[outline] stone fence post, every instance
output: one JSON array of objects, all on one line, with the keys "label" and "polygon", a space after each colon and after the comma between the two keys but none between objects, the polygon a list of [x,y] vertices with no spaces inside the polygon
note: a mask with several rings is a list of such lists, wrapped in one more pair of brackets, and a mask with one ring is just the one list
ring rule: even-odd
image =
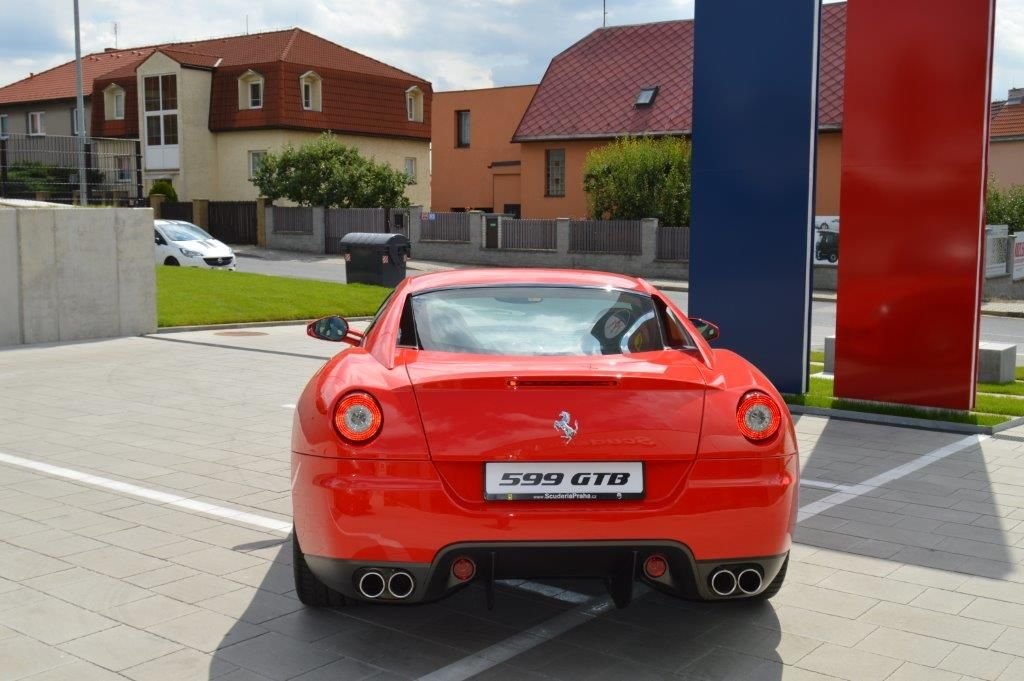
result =
[{"label": "stone fence post", "polygon": [[480,211],[469,211],[469,239],[471,247],[478,250],[483,247],[483,234],[485,221],[484,220],[485,214]]},{"label": "stone fence post", "polygon": [[[410,245],[415,245],[419,243],[421,238],[421,223],[423,206],[410,206],[409,212],[408,225],[408,237],[410,241]],[[412,253],[415,255],[415,251]]]},{"label": "stone fence post", "polygon": [[209,231],[209,201],[206,199],[193,199],[193,223],[205,230]]},{"label": "stone fence post", "polygon": [[268,224],[272,225],[272,200],[263,197],[259,197],[256,202],[257,206],[256,211],[257,246],[263,248],[267,248],[267,238]]},{"label": "stone fence post", "polygon": [[152,194],[149,196],[150,206],[153,211],[153,215],[154,219],[162,219],[162,205],[166,200],[166,196],[162,194]]},{"label": "stone fence post", "polygon": [[561,256],[568,256],[570,243],[570,218],[556,218],[556,243],[557,253]]},{"label": "stone fence post", "polygon": [[657,258],[657,232],[660,221],[656,218],[646,218],[641,220],[641,261],[643,265],[653,263]]}]

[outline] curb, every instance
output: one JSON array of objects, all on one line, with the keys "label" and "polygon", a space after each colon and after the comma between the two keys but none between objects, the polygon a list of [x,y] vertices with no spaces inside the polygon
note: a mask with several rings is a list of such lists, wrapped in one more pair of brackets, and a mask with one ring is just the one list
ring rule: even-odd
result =
[{"label": "curb", "polygon": [[[162,334],[201,331],[213,331],[239,329],[305,325],[314,320],[308,319],[301,320],[289,320],[254,322],[185,326],[159,327],[153,334]],[[346,321],[353,322],[366,322],[372,320],[372,317],[345,317]]]},{"label": "curb", "polygon": [[992,435],[1024,424],[1024,417],[1015,418],[994,426],[984,426],[882,414],[787,404],[791,414],[819,416],[843,420],[910,428],[924,430],[962,434],[979,434]]}]

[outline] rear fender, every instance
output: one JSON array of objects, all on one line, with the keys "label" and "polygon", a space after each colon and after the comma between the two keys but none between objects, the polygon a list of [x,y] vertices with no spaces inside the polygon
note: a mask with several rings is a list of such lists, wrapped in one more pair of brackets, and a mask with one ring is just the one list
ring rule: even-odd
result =
[{"label": "rear fender", "polygon": [[[363,348],[353,348],[338,354],[310,379],[296,406],[292,436],[292,450],[297,453],[327,457],[393,460],[429,460],[426,441],[411,384],[403,366],[388,370]],[[371,393],[381,406],[383,425],[378,436],[366,444],[354,445],[343,440],[335,430],[333,424],[334,409],[339,399],[348,393],[356,390]]]},{"label": "rear fender", "polygon": [[[707,384],[704,413],[698,457],[702,459],[729,458],[749,458],[755,456],[782,456],[796,454],[798,449],[792,419],[786,404],[771,382],[755,367],[736,353],[726,350],[712,350],[713,360],[711,368],[704,368]],[[737,408],[743,396],[753,390],[762,391],[770,396],[779,406],[782,416],[782,422],[778,432],[765,442],[753,442],[744,437],[738,429],[736,420]]]}]

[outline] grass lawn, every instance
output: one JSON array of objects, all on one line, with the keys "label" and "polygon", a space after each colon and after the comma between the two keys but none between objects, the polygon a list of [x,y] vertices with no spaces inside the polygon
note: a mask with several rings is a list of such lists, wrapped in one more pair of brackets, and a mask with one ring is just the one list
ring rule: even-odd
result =
[{"label": "grass lawn", "polygon": [[882,414],[896,416],[988,426],[997,425],[1018,416],[1024,416],[1024,400],[1014,398],[991,395],[978,395],[976,402],[976,411],[960,411],[922,408],[909,406],[841,399],[833,397],[833,381],[827,379],[811,377],[810,382],[810,392],[804,395],[785,395],[785,401],[790,404]]},{"label": "grass lawn", "polygon": [[334,314],[346,317],[370,316],[375,312],[391,289],[360,284],[343,284],[256,274],[177,267],[158,266],[156,272],[158,327],[311,319]]}]

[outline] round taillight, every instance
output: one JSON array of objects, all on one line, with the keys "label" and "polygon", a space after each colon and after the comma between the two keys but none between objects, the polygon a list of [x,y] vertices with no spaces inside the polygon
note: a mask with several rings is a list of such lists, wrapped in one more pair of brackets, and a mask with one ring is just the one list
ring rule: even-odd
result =
[{"label": "round taillight", "polygon": [[338,403],[335,410],[334,419],[335,426],[339,434],[348,441],[359,444],[367,442],[378,434],[382,425],[382,412],[378,403],[370,394],[363,392],[353,392],[344,396]]},{"label": "round taillight", "polygon": [[470,558],[460,557],[453,562],[451,571],[453,576],[460,581],[467,581],[475,575],[476,567],[474,562]]},{"label": "round taillight", "polygon": [[775,401],[763,392],[754,391],[746,394],[741,400],[737,410],[737,425],[741,433],[747,438],[754,441],[762,441],[771,437],[778,431],[781,421],[781,410]]}]

